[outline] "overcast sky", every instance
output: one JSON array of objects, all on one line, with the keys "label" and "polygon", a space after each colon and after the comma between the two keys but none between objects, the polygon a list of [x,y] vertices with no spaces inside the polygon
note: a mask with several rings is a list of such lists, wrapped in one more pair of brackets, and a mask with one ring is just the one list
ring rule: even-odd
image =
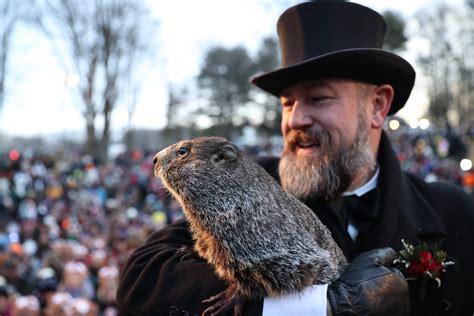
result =
[{"label": "overcast sky", "polygon": [[[160,44],[160,63],[152,66],[144,76],[143,90],[139,98],[133,121],[134,127],[159,128],[165,125],[166,89],[168,83],[181,84],[192,81],[197,74],[206,50],[213,45],[222,45],[230,47],[237,45],[245,45],[251,51],[256,49],[263,37],[270,35],[275,36],[275,23],[283,8],[273,3],[284,3],[295,4],[302,1],[240,0],[207,0],[191,1],[147,0],[160,23],[159,31],[156,35]],[[13,40],[4,110],[0,115],[0,132],[25,136],[58,133],[83,136],[84,123],[80,109],[71,96],[71,88],[65,84],[65,74],[55,58],[49,43],[39,32],[23,27],[18,29]],[[390,8],[401,12],[408,19],[416,12],[439,0],[358,0],[353,2],[361,3],[379,11]],[[406,107],[400,114],[406,117],[421,117],[427,101],[422,78],[417,78],[416,88]],[[127,121],[127,112],[125,107],[120,107],[115,110],[112,123],[116,136],[123,131]],[[410,62],[415,62],[410,43],[409,50],[402,55]],[[457,3],[461,0],[450,0]]]}]

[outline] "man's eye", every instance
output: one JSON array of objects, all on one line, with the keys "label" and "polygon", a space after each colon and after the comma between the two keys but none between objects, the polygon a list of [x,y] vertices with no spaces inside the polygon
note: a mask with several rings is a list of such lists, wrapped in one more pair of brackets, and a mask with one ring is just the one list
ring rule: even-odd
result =
[{"label": "man's eye", "polygon": [[184,147],[180,147],[177,151],[177,154],[181,156],[186,155],[188,152],[188,148]]},{"label": "man's eye", "polygon": [[315,102],[320,102],[327,99],[329,97],[321,96],[311,96],[310,99],[310,101],[314,103]]}]

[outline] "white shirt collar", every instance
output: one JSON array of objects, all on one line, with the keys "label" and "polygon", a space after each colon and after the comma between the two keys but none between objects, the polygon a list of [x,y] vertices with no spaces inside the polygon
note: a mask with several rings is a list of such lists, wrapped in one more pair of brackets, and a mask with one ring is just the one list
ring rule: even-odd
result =
[{"label": "white shirt collar", "polygon": [[376,171],[370,180],[366,183],[353,191],[347,191],[343,193],[343,196],[356,195],[359,197],[372,190],[376,188],[378,180],[379,171],[380,171],[378,166],[376,170]]}]

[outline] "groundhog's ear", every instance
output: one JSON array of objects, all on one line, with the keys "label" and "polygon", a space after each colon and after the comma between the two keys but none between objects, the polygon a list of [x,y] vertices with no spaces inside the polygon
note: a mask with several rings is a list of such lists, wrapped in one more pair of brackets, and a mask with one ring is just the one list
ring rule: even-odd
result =
[{"label": "groundhog's ear", "polygon": [[213,163],[222,163],[232,161],[236,159],[237,157],[237,152],[235,148],[232,146],[227,144],[223,146],[222,147],[220,151],[220,152],[212,156],[211,159]]}]

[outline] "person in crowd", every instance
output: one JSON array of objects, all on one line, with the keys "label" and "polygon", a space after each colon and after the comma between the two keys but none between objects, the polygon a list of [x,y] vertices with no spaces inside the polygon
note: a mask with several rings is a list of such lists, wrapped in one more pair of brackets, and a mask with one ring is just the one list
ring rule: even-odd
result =
[{"label": "person in crowd", "polygon": [[[35,297],[39,303],[39,313],[53,310],[50,315],[60,315],[54,312],[54,306],[63,309],[68,313],[77,307],[79,313],[89,302],[91,307],[87,312],[92,315],[116,315],[115,300],[118,272],[123,266],[127,255],[141,243],[150,232],[163,226],[168,219],[158,194],[159,186],[157,182],[152,188],[151,182],[156,180],[149,165],[151,156],[145,156],[139,160],[132,160],[124,155],[127,165],[112,161],[108,164],[95,164],[90,157],[79,152],[67,156],[51,155],[47,159],[39,153],[31,156],[23,155],[11,166],[4,163],[4,155],[0,153],[0,248],[0,278],[5,284],[0,292],[0,315],[10,315],[35,306],[30,298]],[[71,297],[70,304],[62,304],[60,298],[67,294]],[[149,202],[144,199],[145,195],[157,197]],[[53,295],[56,303],[52,304]]]},{"label": "person in crowd", "polygon": [[0,315],[5,316],[11,316],[13,307],[11,295],[10,295],[6,281],[4,277],[0,275]]},{"label": "person in crowd", "polygon": [[[277,24],[283,64],[280,68],[253,78],[252,83],[281,99],[284,149],[279,159],[265,158],[259,160],[269,173],[279,180],[283,188],[310,206],[329,229],[350,263],[339,279],[330,284],[313,286],[296,295],[245,302],[244,315],[313,315],[330,313],[338,315],[372,314],[401,315],[411,313],[415,315],[472,315],[474,311],[474,255],[471,243],[474,237],[474,200],[460,188],[444,183],[428,183],[415,175],[403,171],[383,127],[385,118],[401,109],[409,97],[415,81],[415,70],[405,59],[382,48],[386,25],[383,16],[369,8],[350,2],[321,0],[299,4],[288,9],[280,17]],[[201,314],[208,306],[202,301],[225,290],[226,285],[205,261],[196,257],[182,258],[179,248],[193,245],[188,224],[184,219],[152,234],[144,245],[132,254],[121,275],[117,297],[118,310],[124,315],[138,315]],[[396,252],[414,247],[420,250],[411,257],[397,257]],[[446,258],[440,255],[436,247],[446,252]],[[392,266],[397,262],[402,262],[399,270]]]}]

